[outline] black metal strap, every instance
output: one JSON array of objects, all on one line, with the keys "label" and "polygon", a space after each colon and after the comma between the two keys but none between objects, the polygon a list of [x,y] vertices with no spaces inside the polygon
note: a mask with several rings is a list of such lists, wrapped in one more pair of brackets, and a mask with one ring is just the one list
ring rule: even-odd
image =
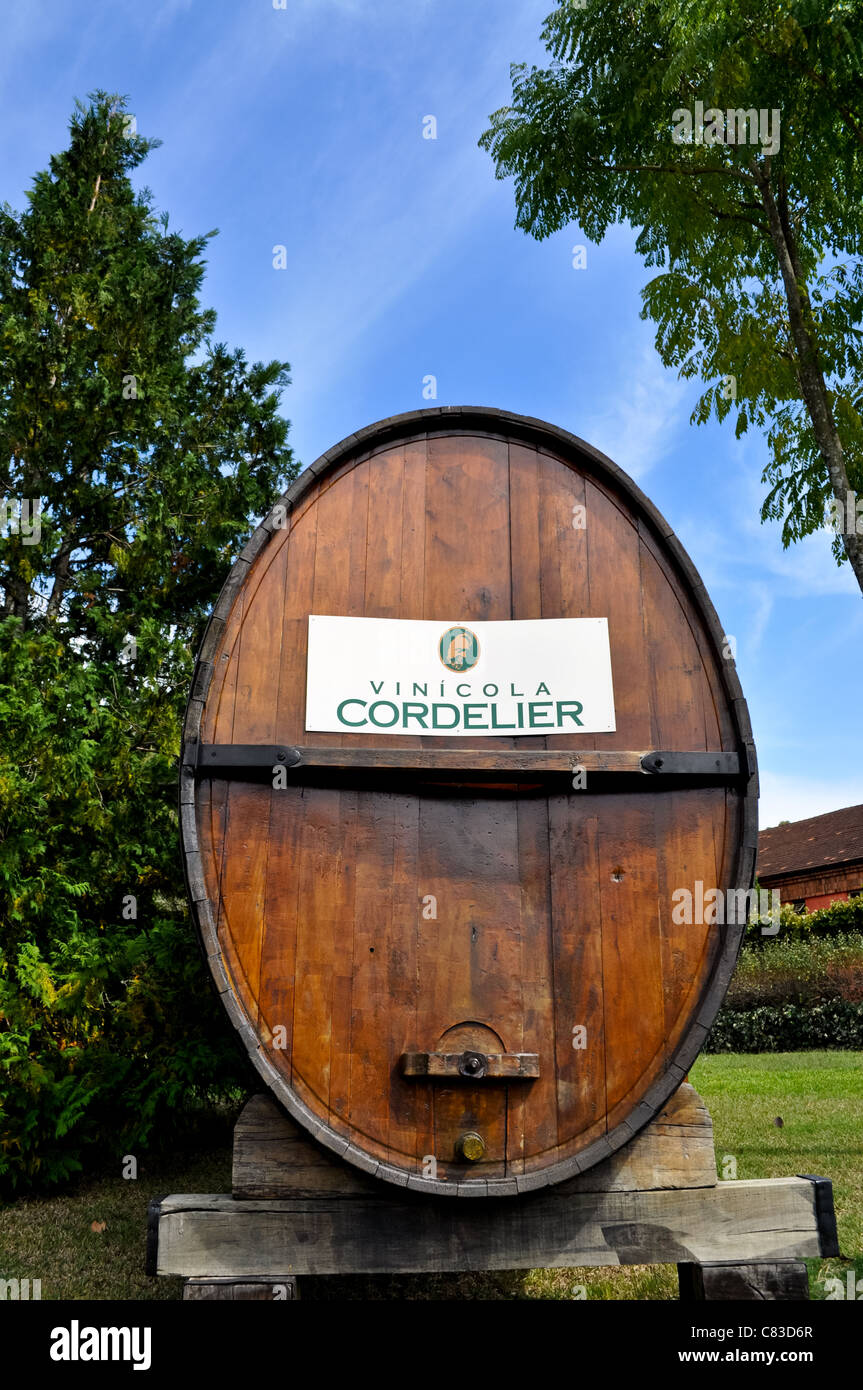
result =
[{"label": "black metal strap", "polygon": [[194,759],[196,773],[200,776],[241,776],[246,772],[270,771],[277,766],[294,767],[301,763],[300,750],[286,745],[230,744],[195,744],[198,758]]},{"label": "black metal strap", "polygon": [[699,752],[655,751],[644,754],[640,760],[643,772],[663,776],[687,776],[732,778],[741,775],[740,758],[737,752]]},{"label": "black metal strap", "polygon": [[254,744],[201,744],[190,744],[184,752],[183,765],[197,777],[239,778],[249,780],[268,778],[280,768],[312,775],[376,774],[386,776],[405,774],[448,781],[532,781],[573,776],[580,772],[592,777],[634,780],[644,785],[646,781],[725,782],[749,776],[748,758],[732,751],[632,751],[517,749],[403,749],[388,747],[324,747]]}]

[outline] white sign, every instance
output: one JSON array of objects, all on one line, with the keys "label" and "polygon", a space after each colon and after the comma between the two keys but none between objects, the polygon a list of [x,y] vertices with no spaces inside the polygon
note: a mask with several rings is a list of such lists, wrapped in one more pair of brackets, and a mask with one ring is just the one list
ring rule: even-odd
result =
[{"label": "white sign", "polygon": [[349,733],[481,737],[502,737],[522,734],[614,732],[615,720],[607,618],[464,622],[309,616],[306,730]]}]

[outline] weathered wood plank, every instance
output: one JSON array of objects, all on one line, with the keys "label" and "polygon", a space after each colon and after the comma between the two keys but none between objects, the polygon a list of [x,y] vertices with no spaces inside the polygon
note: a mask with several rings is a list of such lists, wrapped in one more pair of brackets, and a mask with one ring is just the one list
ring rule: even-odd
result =
[{"label": "weathered wood plank", "polygon": [[279,1109],[268,1096],[259,1095],[251,1098],[241,1113],[234,1130],[232,1189],[235,1198],[271,1198],[321,1195],[380,1195],[381,1184],[340,1160],[311,1140],[305,1129]]},{"label": "weathered wood plank", "polygon": [[556,1193],[647,1190],[713,1187],[717,1180],[712,1121],[703,1100],[689,1083],[682,1083],[657,1117],[629,1143],[617,1152],[588,1171],[557,1186]]},{"label": "weathered wood plank", "polygon": [[405,1196],[236,1202],[230,1195],[166,1196],[159,1209],[157,1272],[166,1275],[276,1278],[277,1270],[298,1274],[400,1273],[647,1263],[744,1263],[820,1256],[821,1250],[813,1184],[802,1178],[722,1182],[712,1188],[642,1192],[555,1194],[554,1190],[525,1198],[462,1202]]},{"label": "weathered wood plank", "polygon": [[802,1260],[782,1260],[773,1262],[684,1264],[678,1266],[680,1301],[800,1301],[810,1299],[807,1268]]},{"label": "weathered wood plank", "polygon": [[[380,1184],[362,1175],[309,1139],[305,1130],[281,1111],[268,1096],[258,1095],[249,1100],[235,1126],[232,1189],[235,1198],[289,1198],[294,1196],[380,1194]],[[716,1185],[712,1123],[705,1105],[692,1086],[685,1082],[651,1123],[625,1147],[594,1168],[556,1186],[556,1193],[647,1190],[662,1188],[705,1187]]]},{"label": "weathered wood plank", "polygon": [[[540,1064],[538,1055],[531,1053],[496,1053],[482,1054],[467,1054],[478,1059],[472,1079],[505,1080],[534,1079],[540,1076]],[[471,1079],[471,1061],[465,1061],[466,1053],[422,1052],[405,1052],[400,1060],[404,1076],[448,1077],[462,1076]]]},{"label": "weathered wood plank", "polygon": [[183,1290],[183,1301],[295,1301],[299,1298],[298,1281],[294,1276],[286,1275],[278,1279],[235,1281],[231,1279],[201,1279],[193,1278],[186,1281]]}]

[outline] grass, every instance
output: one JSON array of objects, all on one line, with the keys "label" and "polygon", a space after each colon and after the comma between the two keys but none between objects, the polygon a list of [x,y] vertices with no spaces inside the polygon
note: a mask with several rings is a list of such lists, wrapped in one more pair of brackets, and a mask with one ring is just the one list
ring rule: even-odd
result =
[{"label": "grass", "polygon": [[[703,1054],[690,1072],[690,1080],[708,1104],[713,1121],[719,1175],[741,1179],[785,1176],[808,1173],[832,1178],[841,1249],[863,1253],[863,1052],[824,1051],[762,1054]],[[727,1156],[736,1162],[736,1172],[723,1173],[723,1159]]]},{"label": "grass", "polygon": [[[809,1172],[833,1179],[841,1250],[846,1255],[863,1253],[863,1053],[830,1051],[786,1054],[702,1055],[689,1077],[713,1114],[719,1172],[731,1176],[731,1159],[737,1178],[777,1177]],[[93,1173],[51,1197],[27,1197],[0,1208],[0,1278],[41,1278],[43,1299],[177,1299],[181,1293],[180,1279],[149,1279],[144,1273],[146,1207],[150,1198],[172,1192],[229,1192],[233,1112],[209,1117],[199,1130],[198,1145],[157,1161],[141,1159],[137,1180],[124,1180],[117,1171]],[[621,1300],[669,1300],[678,1297],[675,1267],[658,1265],[465,1275],[303,1278],[302,1297],[308,1300],[526,1300],[616,1299]],[[844,1280],[848,1261],[808,1261],[812,1297],[824,1297],[824,1279],[836,1274]],[[856,1259],[856,1275],[863,1278],[863,1258]]]},{"label": "grass", "polygon": [[[863,1052],[822,1051],[760,1054],[701,1054],[689,1078],[704,1098],[712,1115],[719,1175],[741,1179],[811,1174],[832,1179],[840,1248],[846,1256],[863,1254]],[[808,1261],[812,1297],[822,1292],[824,1280],[851,1267],[839,1261]],[[863,1276],[863,1259],[857,1258],[857,1277]]]},{"label": "grass", "polygon": [[119,1163],[114,1171],[99,1171],[72,1181],[62,1193],[43,1197],[29,1196],[0,1208],[0,1277],[42,1279],[42,1299],[177,1299],[181,1295],[182,1279],[148,1278],[144,1272],[146,1248],[146,1211],[150,1198],[179,1191],[210,1192],[231,1191],[231,1133],[238,1110],[202,1115],[196,1143],[159,1160],[140,1159],[137,1179],[123,1179]]}]

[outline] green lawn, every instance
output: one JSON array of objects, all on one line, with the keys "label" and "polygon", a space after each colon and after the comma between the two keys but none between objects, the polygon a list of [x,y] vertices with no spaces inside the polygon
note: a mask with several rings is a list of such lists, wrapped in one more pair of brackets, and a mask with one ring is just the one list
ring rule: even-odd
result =
[{"label": "green lawn", "polygon": [[[857,1277],[863,1277],[863,1058],[858,1052],[812,1052],[806,1053],[702,1056],[689,1076],[713,1114],[718,1168],[733,1159],[738,1179],[815,1173],[833,1180],[842,1255],[856,1255]],[[148,1278],[143,1274],[146,1206],[150,1197],[175,1192],[229,1191],[230,1185],[230,1128],[232,1115],[206,1126],[206,1147],[155,1163],[142,1159],[137,1181],[106,1173],[81,1179],[60,1196],[24,1199],[0,1209],[0,1277],[41,1278],[43,1299],[86,1298],[171,1299],[179,1297],[180,1280]],[[604,1269],[579,1269],[491,1275],[303,1279],[302,1294],[306,1299],[572,1299],[580,1285],[592,1299],[675,1299],[677,1292],[675,1268],[662,1265]],[[809,1261],[812,1297],[823,1296],[823,1278],[851,1267],[839,1261]]]},{"label": "green lawn", "polygon": [[840,1243],[843,1252],[863,1253],[863,1052],[822,1052],[751,1054],[702,1054],[689,1077],[705,1100],[713,1118],[717,1163],[721,1177],[723,1156],[736,1158],[738,1179],[814,1174],[832,1179]]},{"label": "green lawn", "polygon": [[[855,1257],[857,1278],[863,1274],[863,1052],[822,1051],[760,1054],[702,1054],[689,1077],[707,1103],[713,1119],[717,1165],[721,1177],[725,1159],[735,1160],[737,1179],[813,1174],[832,1179],[840,1248],[844,1255]],[[836,1261],[808,1261],[812,1297],[823,1296],[823,1282],[829,1275],[843,1275],[849,1265]]]}]

